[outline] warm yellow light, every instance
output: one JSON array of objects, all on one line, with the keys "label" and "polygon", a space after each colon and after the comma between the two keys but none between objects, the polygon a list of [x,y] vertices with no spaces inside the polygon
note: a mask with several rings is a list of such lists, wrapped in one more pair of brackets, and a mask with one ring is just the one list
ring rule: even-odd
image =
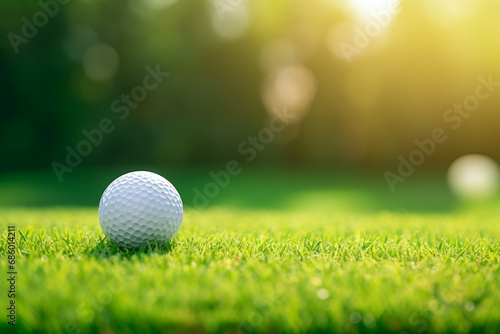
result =
[{"label": "warm yellow light", "polygon": [[383,10],[387,10],[391,11],[393,7],[394,8],[398,6],[400,0],[350,0],[349,2],[358,15],[363,18],[370,18],[374,12],[378,12]]},{"label": "warm yellow light", "polygon": [[269,113],[274,116],[279,116],[282,110],[286,109],[288,113],[295,115],[293,122],[297,122],[303,119],[308,111],[309,107],[315,97],[317,87],[315,74],[305,66],[298,64],[274,70],[269,74],[263,84],[262,91],[262,99]]}]

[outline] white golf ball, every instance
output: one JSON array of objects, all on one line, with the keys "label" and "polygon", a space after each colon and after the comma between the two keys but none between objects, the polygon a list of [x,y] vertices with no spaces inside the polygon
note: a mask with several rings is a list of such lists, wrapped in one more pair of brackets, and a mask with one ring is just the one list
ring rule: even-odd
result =
[{"label": "white golf ball", "polygon": [[499,185],[499,168],[497,163],[492,159],[484,155],[472,154],[460,157],[452,163],[448,171],[448,183],[453,192],[459,197],[466,200],[478,200],[490,198],[497,194]]},{"label": "white golf ball", "polygon": [[114,180],[105,190],[100,200],[98,213],[101,226],[106,236],[120,247],[129,248],[137,248],[149,242],[162,244],[174,237],[179,231],[183,217],[183,205],[179,194],[173,185],[164,178],[154,173],[143,171],[137,171],[125,174]]}]

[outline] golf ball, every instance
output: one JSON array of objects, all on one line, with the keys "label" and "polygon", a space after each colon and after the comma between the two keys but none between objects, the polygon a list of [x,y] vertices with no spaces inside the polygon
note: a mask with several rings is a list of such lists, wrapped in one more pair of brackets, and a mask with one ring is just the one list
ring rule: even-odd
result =
[{"label": "golf ball", "polygon": [[120,247],[129,248],[137,248],[149,242],[162,244],[174,237],[180,229],[183,217],[183,205],[179,194],[173,185],[164,178],[152,172],[138,171],[125,174],[114,180],[105,190],[100,200],[98,213],[101,226],[106,236]]},{"label": "golf ball", "polygon": [[498,164],[492,159],[484,155],[472,154],[463,156],[453,162],[448,171],[448,182],[453,192],[459,197],[465,200],[480,200],[493,197],[497,194],[500,181],[500,172]]}]

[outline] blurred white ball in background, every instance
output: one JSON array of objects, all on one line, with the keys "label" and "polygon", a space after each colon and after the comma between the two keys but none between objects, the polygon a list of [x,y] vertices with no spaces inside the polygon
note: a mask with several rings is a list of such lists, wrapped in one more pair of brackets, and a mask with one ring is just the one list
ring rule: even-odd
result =
[{"label": "blurred white ball in background", "polygon": [[482,200],[494,197],[497,194],[500,180],[500,169],[498,164],[492,159],[486,156],[477,154],[473,154],[463,156],[454,161],[449,168],[448,173],[448,184],[456,196],[466,200]]}]

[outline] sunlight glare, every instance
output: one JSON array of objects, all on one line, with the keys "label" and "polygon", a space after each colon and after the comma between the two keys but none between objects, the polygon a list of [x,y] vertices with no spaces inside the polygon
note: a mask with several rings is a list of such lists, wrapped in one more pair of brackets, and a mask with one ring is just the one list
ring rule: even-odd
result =
[{"label": "sunlight glare", "polygon": [[391,8],[397,7],[399,4],[399,0],[350,0],[349,2],[353,8],[360,17],[365,19],[371,17],[374,12],[378,12],[382,10],[388,10]]}]

